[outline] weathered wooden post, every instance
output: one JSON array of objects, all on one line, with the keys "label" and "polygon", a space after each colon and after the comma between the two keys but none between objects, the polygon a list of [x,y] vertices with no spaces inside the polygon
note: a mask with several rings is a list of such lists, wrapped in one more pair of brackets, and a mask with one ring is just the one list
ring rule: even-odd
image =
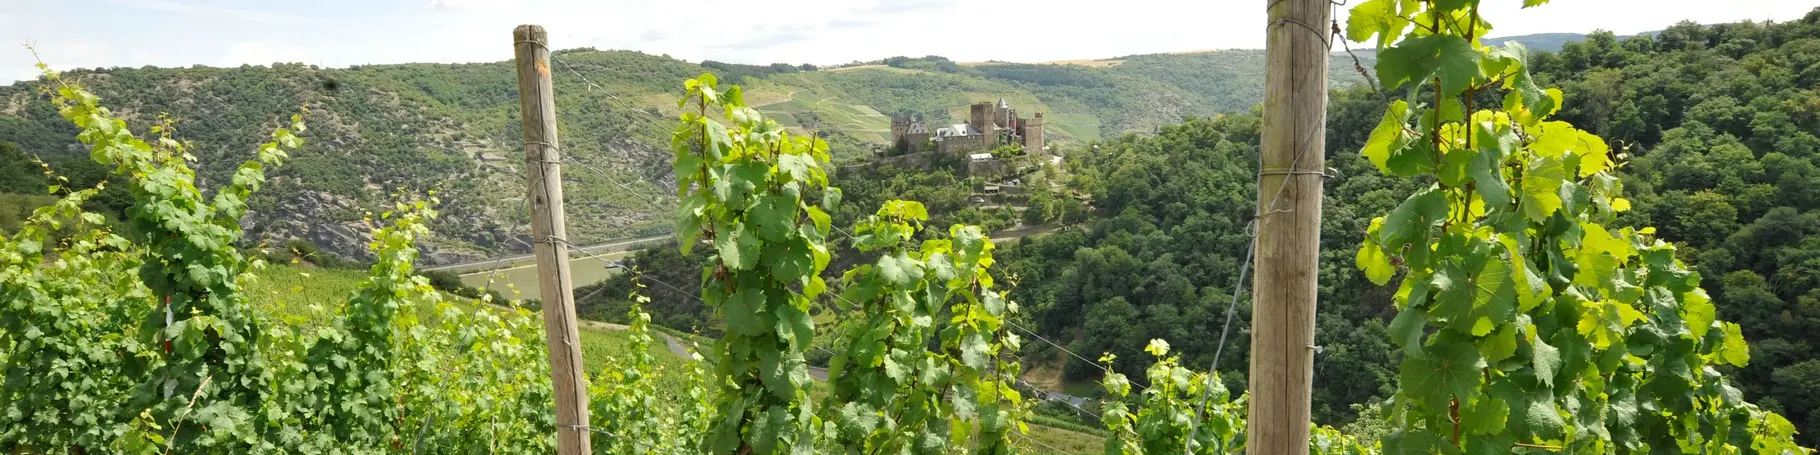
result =
[{"label": "weathered wooden post", "polygon": [[1258,252],[1254,282],[1253,339],[1250,369],[1249,454],[1302,455],[1309,453],[1310,410],[1324,157],[1325,111],[1327,96],[1330,0],[1268,0],[1266,93],[1259,188]]},{"label": "weathered wooden post", "polygon": [[529,182],[527,199],[530,205],[533,245],[540,282],[540,295],[557,411],[558,449],[560,455],[582,455],[591,453],[587,393],[573,296],[565,222],[556,119],[547,33],[540,25],[520,25],[513,32],[526,158],[525,169]]}]

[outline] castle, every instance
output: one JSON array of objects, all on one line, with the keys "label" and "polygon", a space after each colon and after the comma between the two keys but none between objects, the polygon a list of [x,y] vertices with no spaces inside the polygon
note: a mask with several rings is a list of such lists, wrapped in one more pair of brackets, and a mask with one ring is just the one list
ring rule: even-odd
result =
[{"label": "castle", "polygon": [[1037,112],[1033,118],[1021,118],[1002,97],[997,103],[983,102],[971,105],[969,122],[930,130],[924,122],[913,117],[895,117],[892,124],[892,143],[894,148],[907,153],[915,153],[927,150],[933,141],[935,151],[945,154],[970,154],[989,151],[1002,145],[1019,144],[1030,153],[1041,153],[1045,144],[1043,114]]}]

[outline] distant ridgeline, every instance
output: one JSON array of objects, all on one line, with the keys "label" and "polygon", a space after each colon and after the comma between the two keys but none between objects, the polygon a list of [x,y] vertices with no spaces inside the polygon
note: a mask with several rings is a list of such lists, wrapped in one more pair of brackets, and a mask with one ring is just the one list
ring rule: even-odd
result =
[{"label": "distant ridgeline", "polygon": [[[837,68],[808,65],[745,65],[717,62],[693,63],[635,51],[557,50],[553,67],[565,155],[586,164],[567,172],[571,236],[578,244],[668,231],[664,216],[673,204],[665,123],[679,114],[672,83],[711,70],[743,86],[753,106],[798,134],[820,133],[832,143],[836,161],[851,162],[898,141],[893,118],[914,114],[926,121],[967,118],[969,129],[948,150],[987,151],[1000,144],[1045,145],[1059,141],[1091,141],[1178,122],[1187,117],[1246,111],[1262,100],[1263,51],[1243,50],[1132,56],[1074,65],[992,63],[963,65],[941,57],[895,58]],[[527,245],[514,74],[509,61],[467,64],[404,64],[325,68],[301,64],[232,67],[68,69],[67,77],[79,79],[118,110],[135,131],[145,131],[166,113],[197,159],[199,182],[206,190],[228,181],[234,164],[250,156],[268,128],[304,104],[311,109],[313,127],[294,160],[271,172],[270,187],[250,202],[248,245],[313,242],[323,254],[358,259],[368,258],[365,214],[386,207],[393,193],[438,191],[448,218],[464,222],[438,224],[424,252],[426,264],[446,264],[524,251]],[[34,80],[0,87],[0,143],[9,143],[0,170],[0,194],[42,195],[47,182],[28,157],[40,157],[74,186],[93,186],[107,173],[93,164]],[[1022,120],[994,106],[968,112],[973,102],[1002,99],[1024,111],[1045,113]],[[124,189],[111,189],[90,202],[118,217]],[[1362,82],[1355,72],[1335,70],[1336,86]],[[1335,56],[1334,68],[1351,68],[1351,57]],[[941,125],[924,126],[932,141]]]}]

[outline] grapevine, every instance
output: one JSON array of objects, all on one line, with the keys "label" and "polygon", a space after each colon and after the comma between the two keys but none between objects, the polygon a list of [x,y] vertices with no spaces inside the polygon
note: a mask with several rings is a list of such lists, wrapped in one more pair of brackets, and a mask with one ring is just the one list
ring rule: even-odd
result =
[{"label": "grapevine", "polygon": [[[633,304],[627,309],[630,358],[609,358],[601,373],[590,380],[590,396],[599,397],[592,401],[591,418],[595,420],[594,428],[610,437],[594,443],[594,452],[605,454],[659,454],[682,453],[691,451],[688,441],[705,432],[710,403],[706,385],[702,379],[707,377],[698,356],[693,357],[684,376],[683,391],[671,396],[681,399],[680,403],[664,403],[658,390],[657,377],[664,372],[649,351],[651,342],[650,315],[642,309],[651,300],[643,294],[643,281],[635,281],[637,288],[629,297]],[[681,409],[671,408],[674,404],[682,405]]]},{"label": "grapevine", "polygon": [[[1139,407],[1134,413],[1128,401],[1132,385],[1129,379],[1111,367],[1117,356],[1107,353],[1099,360],[1108,373],[1101,383],[1108,399],[1102,408],[1102,422],[1112,434],[1105,443],[1105,453],[1109,455],[1142,454],[1196,454],[1219,455],[1244,453],[1247,439],[1248,396],[1233,397],[1216,375],[1197,372],[1180,364],[1179,356],[1170,356],[1170,346],[1165,340],[1153,339],[1144,350],[1157,358],[1145,373],[1150,386],[1137,397]],[[1354,438],[1327,427],[1311,426],[1310,449],[1312,454],[1349,455],[1377,453],[1376,447],[1366,445]]]},{"label": "grapevine", "polygon": [[[855,247],[864,252],[880,252],[876,262],[855,267],[844,274],[842,300],[862,304],[865,322],[851,326],[844,336],[846,349],[831,360],[832,403],[827,411],[834,426],[832,442],[849,453],[943,453],[974,438],[978,454],[1008,452],[1010,431],[1028,432],[1022,425],[1022,397],[1014,389],[1016,366],[999,361],[1001,356],[1016,351],[1015,340],[1005,333],[1002,322],[1016,307],[992,291],[990,245],[975,226],[953,226],[950,239],[925,240],[918,248],[911,248],[929,215],[922,204],[911,201],[890,201],[855,228]],[[937,328],[942,327],[940,352],[928,348]],[[937,319],[946,311],[952,316],[946,323]],[[977,424],[978,437],[969,436]]]},{"label": "grapevine", "polygon": [[860,265],[844,273],[842,299],[863,304],[866,322],[851,326],[843,336],[848,344],[830,360],[831,401],[828,420],[837,427],[830,441],[850,453],[941,453],[947,449],[949,437],[946,417],[951,406],[945,406],[942,399],[952,375],[946,362],[927,348],[946,295],[940,287],[932,287],[925,275],[931,261],[944,261],[946,253],[908,248],[928,215],[920,203],[893,200],[855,228],[857,250],[882,252],[876,263]]},{"label": "grapevine", "polygon": [[[89,409],[123,409],[134,382],[125,372],[135,356],[153,355],[149,346],[128,335],[147,309],[129,309],[106,304],[117,299],[149,300],[150,292],[131,277],[139,262],[129,242],[100,228],[102,216],[81,211],[82,203],[98,191],[91,189],[70,192],[54,204],[37,209],[14,236],[0,240],[0,311],[0,348],[5,349],[5,388],[0,390],[0,451],[15,452],[27,448],[106,447],[126,433],[128,415]],[[56,233],[68,228],[74,235],[59,238]]]},{"label": "grapevine", "polygon": [[141,140],[91,92],[44,69],[63,116],[82,129],[79,140],[91,146],[93,158],[114,168],[114,179],[131,187],[130,234],[109,233],[102,216],[81,211],[82,203],[100,189],[64,190],[60,201],[38,210],[15,235],[0,240],[0,348],[5,348],[5,386],[0,389],[0,451],[30,453],[202,453],[547,452],[553,445],[554,422],[539,323],[529,310],[447,302],[414,272],[417,242],[435,215],[428,202],[402,203],[380,217],[371,248],[379,260],[330,326],[303,335],[296,327],[263,327],[242,288],[256,278],[262,262],[249,259],[237,246],[246,199],[259,190],[265,170],[300,145],[301,113],[259,150],[259,160],[246,163],[206,202],[168,120],[151,128],[157,140]]},{"label": "grapevine", "polygon": [[[1737,325],[1717,320],[1711,298],[1698,287],[1699,277],[1675,257],[1675,246],[1654,238],[1654,229],[1612,228],[1616,214],[1629,209],[1609,148],[1601,138],[1549,117],[1561,109],[1563,94],[1532,79],[1523,45],[1487,46],[1478,41],[1492,28],[1479,14],[1479,1],[1369,0],[1354,7],[1347,23],[1348,40],[1378,40],[1377,75],[1387,89],[1405,88],[1406,97],[1393,102],[1361,152],[1385,174],[1434,179],[1434,185],[1411,196],[1388,215],[1373,220],[1356,261],[1367,277],[1381,286],[1402,272],[1390,334],[1405,355],[1390,416],[1399,429],[1385,439],[1384,450],[1397,453],[1597,453],[1696,452],[1807,453],[1792,442],[1793,428],[1785,418],[1746,402],[1721,372],[1744,365],[1750,355]],[[1525,0],[1526,8],[1547,0]]]},{"label": "grapevine", "polygon": [[[832,258],[824,241],[830,230],[831,219],[824,209],[838,203],[840,191],[827,187],[827,175],[821,166],[829,161],[828,144],[814,137],[794,137],[744,104],[741,88],[718,89],[712,73],[688,80],[680,108],[693,101],[696,109],[683,115],[672,139],[680,200],[678,233],[685,256],[700,238],[711,243],[715,251],[703,274],[702,299],[722,315],[728,331],[718,343],[715,364],[717,374],[727,379],[716,404],[716,414],[703,444],[707,452],[811,453],[819,423],[808,397],[810,381],[803,351],[810,346],[814,327],[809,315],[810,301],[827,290],[821,273]],[[818,207],[807,196],[819,193],[824,197]],[[719,119],[709,117],[709,106],[716,108]]]},{"label": "grapevine", "polygon": [[98,104],[99,98],[64,80],[41,64],[47,83],[54,84],[61,115],[82,130],[77,139],[91,147],[91,157],[126,179],[135,204],[127,210],[131,232],[127,237],[142,249],[138,278],[162,304],[162,310],[146,312],[139,331],[140,342],[164,344],[151,360],[140,356],[129,368],[146,370],[129,402],[145,409],[151,425],[173,429],[171,443],[210,448],[248,448],[258,446],[254,419],[259,416],[271,376],[258,352],[261,329],[237,283],[249,263],[236,246],[241,234],[238,221],[246,212],[246,199],[263,184],[266,165],[278,166],[302,141],[292,131],[303,131],[302,114],[293,116],[290,129],[278,128],[259,150],[258,160],[244,163],[234,174],[231,182],[206,202],[187,162],[194,159],[180,142],[172,139],[167,124],[153,130],[161,136],[151,144],[135,136],[123,121]]}]

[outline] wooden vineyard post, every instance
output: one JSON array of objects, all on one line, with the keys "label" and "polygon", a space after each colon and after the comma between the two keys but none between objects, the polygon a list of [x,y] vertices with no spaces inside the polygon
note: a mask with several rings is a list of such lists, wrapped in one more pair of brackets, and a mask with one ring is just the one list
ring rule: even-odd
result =
[{"label": "wooden vineyard post", "polygon": [[558,453],[562,455],[591,454],[587,395],[573,295],[565,224],[555,108],[547,32],[539,25],[520,25],[513,32],[516,65],[526,157],[525,170],[529,177],[527,200],[530,204],[534,254],[540,282],[540,295],[557,413]]},{"label": "wooden vineyard post", "polygon": [[1267,69],[1259,187],[1258,247],[1254,285],[1248,453],[1276,455],[1308,455],[1322,193],[1324,181],[1324,143],[1328,69],[1330,6],[1329,0],[1268,0]]}]

